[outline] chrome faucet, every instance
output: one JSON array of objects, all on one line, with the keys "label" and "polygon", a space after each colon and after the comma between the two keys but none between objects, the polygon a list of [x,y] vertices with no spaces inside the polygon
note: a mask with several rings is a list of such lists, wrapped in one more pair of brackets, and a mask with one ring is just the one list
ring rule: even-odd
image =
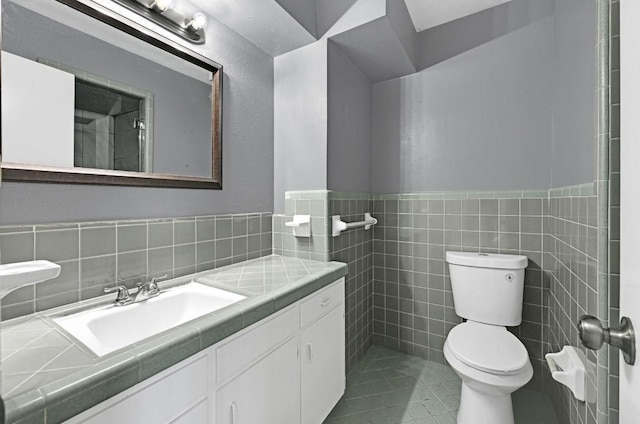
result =
[{"label": "chrome faucet", "polygon": [[133,302],[137,302],[144,301],[157,296],[160,294],[160,290],[157,284],[157,281],[167,278],[167,274],[159,277],[152,278],[152,280],[145,283],[138,283],[138,290],[134,297]]},{"label": "chrome faucet", "polygon": [[134,300],[131,296],[126,286],[122,285],[119,285],[115,287],[110,287],[104,288],[104,293],[111,293],[117,291],[117,295],[116,300],[112,303],[116,306],[122,306],[127,305],[134,302]]}]

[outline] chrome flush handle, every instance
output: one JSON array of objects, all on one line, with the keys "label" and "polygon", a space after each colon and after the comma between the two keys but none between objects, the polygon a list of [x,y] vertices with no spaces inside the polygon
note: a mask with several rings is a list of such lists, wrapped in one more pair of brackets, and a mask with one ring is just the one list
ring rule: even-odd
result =
[{"label": "chrome flush handle", "polygon": [[621,350],[626,363],[634,366],[636,353],[635,336],[635,332],[631,320],[627,317],[622,317],[618,328],[603,328],[599,319],[589,315],[583,315],[579,320],[577,327],[582,344],[589,349],[596,350],[600,349],[605,342]]}]

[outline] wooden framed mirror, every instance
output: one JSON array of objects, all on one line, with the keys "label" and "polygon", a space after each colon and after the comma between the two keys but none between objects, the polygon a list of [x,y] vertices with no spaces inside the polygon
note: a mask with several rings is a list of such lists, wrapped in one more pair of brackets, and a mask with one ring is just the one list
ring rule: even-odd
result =
[{"label": "wooden framed mirror", "polygon": [[2,0],[2,34],[1,82],[2,98],[2,180],[25,182],[217,189],[222,189],[221,131],[222,107],[222,66],[183,45],[159,35],[133,20],[88,0]]}]

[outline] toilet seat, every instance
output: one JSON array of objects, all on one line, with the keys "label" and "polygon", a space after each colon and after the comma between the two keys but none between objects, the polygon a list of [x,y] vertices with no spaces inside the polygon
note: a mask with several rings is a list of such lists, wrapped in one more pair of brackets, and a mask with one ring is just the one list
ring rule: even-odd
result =
[{"label": "toilet seat", "polygon": [[522,343],[504,327],[490,325],[468,321],[454,327],[450,332],[446,341],[450,351],[459,361],[477,370],[498,375],[513,375],[518,373],[529,364],[528,352]]}]

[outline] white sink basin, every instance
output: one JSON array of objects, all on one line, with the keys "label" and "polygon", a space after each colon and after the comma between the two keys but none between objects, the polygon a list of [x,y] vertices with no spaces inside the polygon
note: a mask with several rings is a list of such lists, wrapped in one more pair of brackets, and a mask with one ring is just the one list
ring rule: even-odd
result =
[{"label": "white sink basin", "polygon": [[99,357],[171,328],[244,299],[244,296],[193,282],[189,284],[164,291],[158,296],[148,300],[123,306],[108,305],[53,319],[61,327],[83,343]]},{"label": "white sink basin", "polygon": [[52,279],[56,277],[60,274],[61,266],[57,264],[44,260],[30,261],[0,265],[0,298],[7,294],[12,290],[23,285],[32,284]]}]

